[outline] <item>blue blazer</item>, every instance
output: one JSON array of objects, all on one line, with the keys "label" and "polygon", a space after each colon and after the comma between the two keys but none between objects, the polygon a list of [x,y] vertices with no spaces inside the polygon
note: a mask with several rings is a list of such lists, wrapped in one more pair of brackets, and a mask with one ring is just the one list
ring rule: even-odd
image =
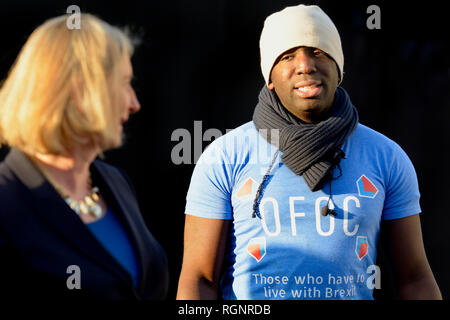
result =
[{"label": "blue blazer", "polygon": [[[94,161],[90,168],[93,181],[99,188],[108,205],[114,210],[128,234],[135,250],[140,267],[138,287],[134,287],[131,276],[100,243],[76,214],[71,210],[53,187],[34,166],[27,156],[16,148],[12,148],[5,160],[0,165],[0,298],[5,299],[82,299],[121,300],[162,299],[166,297],[168,288],[168,274],[167,259],[164,251],[149,231],[141,215],[134,189],[126,176],[116,168],[98,160]],[[79,267],[79,277],[81,288],[77,289],[67,285],[69,277],[75,276],[75,271],[69,268],[72,264]]]}]

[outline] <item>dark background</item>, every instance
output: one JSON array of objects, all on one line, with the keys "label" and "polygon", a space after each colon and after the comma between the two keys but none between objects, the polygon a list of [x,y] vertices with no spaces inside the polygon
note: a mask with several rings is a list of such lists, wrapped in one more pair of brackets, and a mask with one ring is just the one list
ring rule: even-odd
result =
[{"label": "dark background", "polygon": [[[209,128],[217,128],[223,133],[250,120],[256,103],[258,94],[264,83],[259,64],[259,36],[266,16],[287,6],[302,3],[319,5],[331,17],[340,32],[345,58],[343,87],[347,90],[359,112],[360,122],[384,134],[401,145],[411,159],[417,171],[421,194],[423,236],[429,262],[445,299],[450,293],[450,253],[449,228],[450,216],[448,198],[450,175],[448,145],[450,112],[449,95],[450,64],[447,10],[443,2],[427,1],[426,5],[415,2],[353,1],[210,0],[126,1],[117,2],[95,1],[7,1],[0,3],[0,78],[4,79],[17,54],[31,32],[46,19],[66,12],[66,8],[72,4],[78,5],[82,11],[92,13],[112,24],[122,26],[129,25],[136,34],[140,34],[142,41],[133,58],[136,81],[134,85],[142,106],[141,112],[131,118],[127,128],[127,143],[120,149],[107,152],[105,160],[123,169],[131,178],[137,190],[142,212],[149,228],[168,253],[171,275],[170,299],[174,299],[181,265],[185,198],[194,164],[194,148],[192,144],[191,164],[174,165],[171,159],[171,151],[178,141],[171,141],[172,131],[183,127],[190,132],[194,141],[194,121],[202,121],[203,132]],[[375,292],[378,299],[395,298],[389,267],[381,250],[379,263],[382,267],[382,289]],[[366,27],[367,7],[375,3],[381,7],[381,30],[370,30]],[[4,146],[0,151],[1,160],[7,150]]]}]

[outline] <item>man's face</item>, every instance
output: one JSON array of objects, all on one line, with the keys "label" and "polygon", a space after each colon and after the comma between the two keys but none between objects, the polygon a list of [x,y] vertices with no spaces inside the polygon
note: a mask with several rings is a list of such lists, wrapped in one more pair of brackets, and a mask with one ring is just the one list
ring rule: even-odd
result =
[{"label": "man's face", "polygon": [[319,49],[310,47],[296,47],[285,52],[279,57],[275,63],[271,73],[271,80],[268,86],[269,90],[274,90],[284,107],[304,122],[311,123],[317,123],[327,118],[328,112],[333,104],[335,92],[339,82],[339,75],[337,66],[333,59],[324,52]]}]

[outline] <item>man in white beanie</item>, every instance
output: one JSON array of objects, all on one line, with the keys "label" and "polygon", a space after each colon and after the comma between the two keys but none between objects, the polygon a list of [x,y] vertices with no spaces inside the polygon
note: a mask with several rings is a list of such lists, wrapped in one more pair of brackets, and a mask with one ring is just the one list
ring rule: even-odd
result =
[{"label": "man in white beanie", "polygon": [[205,150],[195,167],[187,197],[184,254],[177,299],[372,299],[373,287],[379,288],[380,271],[376,265],[377,247],[381,226],[387,235],[388,247],[401,299],[440,299],[441,295],[426,258],[421,233],[418,183],[413,165],[403,150],[393,141],[358,122],[358,114],[346,91],[340,86],[344,73],[344,60],[339,33],[331,20],[319,7],[300,5],[286,8],[269,16],[265,22],[260,41],[261,69],[266,83],[260,93],[253,120],[217,139]]}]

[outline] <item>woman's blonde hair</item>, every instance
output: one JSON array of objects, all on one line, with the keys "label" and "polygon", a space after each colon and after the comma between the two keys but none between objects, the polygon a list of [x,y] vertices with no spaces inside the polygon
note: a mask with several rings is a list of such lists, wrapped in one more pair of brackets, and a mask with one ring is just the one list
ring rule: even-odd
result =
[{"label": "woman's blonde hair", "polygon": [[113,118],[117,111],[114,107],[114,85],[117,81],[120,62],[126,57],[131,57],[133,50],[133,42],[125,32],[89,14],[80,14],[80,29],[69,29],[66,24],[68,16],[64,15],[47,20],[32,33],[17,58],[0,90],[0,144],[6,144],[17,147],[27,153],[32,154],[36,152],[56,154],[64,154],[71,145],[93,142],[103,150],[107,148],[117,134],[117,118]]}]

